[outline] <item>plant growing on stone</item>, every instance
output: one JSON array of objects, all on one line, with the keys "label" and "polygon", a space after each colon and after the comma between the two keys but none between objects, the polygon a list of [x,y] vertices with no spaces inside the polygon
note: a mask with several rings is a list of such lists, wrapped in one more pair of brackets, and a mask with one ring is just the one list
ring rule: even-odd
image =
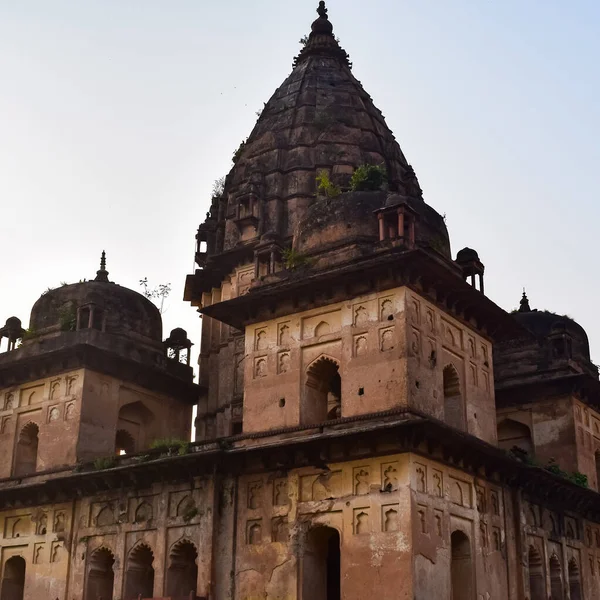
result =
[{"label": "plant growing on stone", "polygon": [[241,142],[239,146],[234,153],[232,157],[232,161],[235,165],[237,163],[246,145],[247,141],[247,139]]},{"label": "plant growing on stone", "polygon": [[329,173],[325,170],[321,170],[318,174],[316,178],[317,188],[319,192],[329,198],[333,198],[338,197],[341,193],[341,188],[337,185],[332,182],[330,178]]},{"label": "plant growing on stone", "polygon": [[150,445],[150,449],[165,451],[170,455],[174,453],[181,455],[186,455],[189,451],[190,442],[179,438],[163,438],[154,440]]},{"label": "plant growing on stone", "polygon": [[109,456],[105,457],[100,457],[94,460],[93,465],[95,470],[102,470],[111,468],[115,466],[116,460],[114,456]]},{"label": "plant growing on stone", "polygon": [[143,295],[147,298],[152,300],[160,298],[160,305],[159,310],[162,315],[164,311],[164,303],[165,299],[169,296],[171,289],[171,283],[164,284],[160,284],[155,288],[150,288],[148,284],[148,279],[144,278],[139,281],[140,285],[144,288]]},{"label": "plant growing on stone", "polygon": [[353,173],[350,184],[352,191],[380,191],[387,182],[387,173],[384,167],[376,165],[367,165],[365,164],[358,167]]},{"label": "plant growing on stone", "polygon": [[303,266],[306,266],[310,264],[310,259],[304,255],[298,252],[292,248],[288,248],[283,251],[283,257],[284,263],[286,268],[290,270],[294,270]]},{"label": "plant growing on stone", "polygon": [[61,306],[58,312],[59,320],[60,327],[61,331],[76,331],[77,312],[74,305],[69,303]]},{"label": "plant growing on stone", "polygon": [[223,195],[224,191],[225,181],[224,175],[223,177],[216,179],[213,184],[211,195],[212,198],[219,198]]}]

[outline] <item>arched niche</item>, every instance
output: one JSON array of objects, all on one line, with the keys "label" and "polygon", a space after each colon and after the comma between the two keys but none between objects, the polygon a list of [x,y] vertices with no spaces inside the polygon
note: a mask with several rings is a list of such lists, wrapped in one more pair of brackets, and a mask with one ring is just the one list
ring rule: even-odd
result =
[{"label": "arched niche", "polygon": [[341,417],[342,408],[342,384],[337,361],[329,357],[322,356],[309,365],[307,370],[301,409],[301,423],[310,425]]},{"label": "arched niche", "polygon": [[86,581],[84,593],[84,600],[98,600],[100,597],[103,600],[113,600],[114,576],[113,566],[115,561],[112,551],[107,548],[103,547],[94,551],[89,557],[86,572]]},{"label": "arched niche", "polygon": [[39,440],[39,428],[37,424],[29,422],[22,428],[17,442],[15,454],[14,471],[14,476],[22,476],[36,472]]},{"label": "arched niche", "polygon": [[131,550],[127,559],[125,577],[125,591],[124,600],[138,600],[139,597],[146,598],[152,598],[154,595],[154,567],[153,569],[154,556],[150,547],[146,544],[142,543],[137,545]]},{"label": "arched niche", "polygon": [[191,593],[196,594],[197,590],[198,567],[197,564],[198,552],[196,547],[190,540],[181,540],[174,545],[169,555],[166,577],[166,595],[173,597],[187,597]]},{"label": "arched niche", "polygon": [[462,394],[459,374],[454,365],[450,364],[443,369],[443,385],[444,407],[444,421],[449,425],[458,429],[465,430],[465,425],[464,402]]},{"label": "arched niche", "polygon": [[499,422],[497,430],[498,436],[498,443],[499,447],[505,450],[511,450],[516,447],[532,456],[534,452],[531,430],[527,425],[509,418],[507,418]]},{"label": "arched niche", "polygon": [[538,550],[534,546],[530,546],[528,552],[528,560],[529,580],[530,596],[531,600],[547,600],[546,589],[546,585],[542,558]]}]

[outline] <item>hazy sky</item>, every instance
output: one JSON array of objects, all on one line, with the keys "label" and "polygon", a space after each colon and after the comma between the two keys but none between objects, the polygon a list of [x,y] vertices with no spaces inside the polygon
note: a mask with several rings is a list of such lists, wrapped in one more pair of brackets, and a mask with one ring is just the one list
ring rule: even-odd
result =
[{"label": "hazy sky", "polygon": [[[318,0],[0,0],[0,321],[13,314],[28,322],[30,307],[46,288],[95,276],[101,250],[106,249],[111,280],[136,289],[144,276],[154,284],[171,282],[173,288],[165,316],[165,332],[181,324],[198,344],[200,319],[182,299],[185,275],[193,270],[194,234],[207,210],[213,181],[230,170],[232,153],[253,128],[257,112],[289,73],[300,37],[309,32]],[[600,3],[596,0],[330,0],[327,7],[336,32],[354,62],[354,72],[381,110],[420,179],[426,201],[447,217],[454,254],[466,244],[477,249],[486,267],[486,293],[508,310],[517,306],[524,285],[533,306],[569,314],[587,328],[596,362],[600,362],[600,322],[597,316],[600,165]]]}]

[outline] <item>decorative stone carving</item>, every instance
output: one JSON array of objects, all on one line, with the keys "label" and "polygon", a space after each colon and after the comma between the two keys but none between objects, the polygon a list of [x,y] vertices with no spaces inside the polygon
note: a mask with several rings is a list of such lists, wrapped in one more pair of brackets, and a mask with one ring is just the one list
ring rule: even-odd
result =
[{"label": "decorative stone carving", "polygon": [[65,421],[68,421],[73,420],[75,411],[75,405],[73,402],[67,404],[65,410]]},{"label": "decorative stone carving", "polygon": [[288,498],[287,479],[282,478],[280,479],[276,479],[273,484],[273,502],[274,506],[284,506],[288,504]]},{"label": "decorative stone carving", "polygon": [[398,489],[398,481],[397,470],[394,464],[383,464],[382,467],[382,477],[383,483],[382,490],[389,492],[394,491]]},{"label": "decorative stone carving", "polygon": [[279,330],[279,345],[287,347],[290,343],[290,327],[286,324],[281,324]]},{"label": "decorative stone carving", "polygon": [[115,520],[114,516],[114,512],[111,506],[107,505],[100,510],[96,517],[96,525],[99,527],[108,526],[114,524]]},{"label": "decorative stone carving", "polygon": [[355,348],[355,356],[364,356],[367,352],[367,339],[365,335],[355,336],[354,350]]},{"label": "decorative stone carving", "polygon": [[248,510],[249,509],[255,510],[261,508],[262,504],[262,491],[263,487],[261,482],[253,482],[248,484],[247,503]]},{"label": "decorative stone carving", "polygon": [[253,520],[247,522],[247,543],[250,545],[256,545],[261,544],[262,540],[262,526],[260,520]]},{"label": "decorative stone carving", "polygon": [[428,532],[427,527],[426,508],[422,506],[417,511],[420,528],[421,533],[425,534]]},{"label": "decorative stone carving", "polygon": [[324,321],[321,321],[315,328],[314,333],[314,337],[320,337],[328,334],[331,332],[331,328],[328,322]]},{"label": "decorative stone carving", "polygon": [[380,317],[382,321],[389,320],[393,320],[394,316],[394,309],[392,301],[388,299],[386,299],[381,302]]},{"label": "decorative stone carving", "polygon": [[286,517],[277,517],[272,520],[272,541],[274,542],[287,543],[289,538],[288,525],[288,521]]},{"label": "decorative stone carving", "polygon": [[265,350],[267,347],[267,334],[266,330],[260,330],[256,332],[255,350]]},{"label": "decorative stone carving", "polygon": [[425,465],[417,464],[415,470],[415,477],[416,487],[417,491],[425,493],[427,492],[427,486],[426,482],[427,474],[427,469]]},{"label": "decorative stone carving", "polygon": [[255,361],[255,377],[257,378],[261,378],[266,376],[267,374],[267,362],[265,358],[260,358]]},{"label": "decorative stone carving", "polygon": [[380,332],[380,348],[382,352],[390,351],[394,349],[394,335],[392,329],[388,329]]},{"label": "decorative stone carving", "polygon": [[42,513],[38,520],[38,521],[36,525],[36,534],[39,535],[46,535],[47,531],[47,525],[48,519],[46,513]]},{"label": "decorative stone carving", "polygon": [[5,398],[5,402],[4,409],[7,410],[11,410],[15,408],[15,398],[14,394],[10,393],[8,393]]},{"label": "decorative stone carving", "polygon": [[359,535],[361,534],[365,534],[370,532],[370,527],[368,509],[365,508],[361,509],[355,509],[354,530],[355,534]]},{"label": "decorative stone carving", "polygon": [[153,518],[153,510],[151,505],[147,501],[142,501],[135,511],[134,521],[137,523],[140,523],[148,521]]},{"label": "decorative stone carving", "polygon": [[49,409],[48,420],[48,422],[54,422],[60,419],[60,413],[59,408],[55,406]]},{"label": "decorative stone carving", "polygon": [[61,560],[63,553],[63,547],[64,549],[63,543],[59,541],[52,542],[50,562],[53,563],[58,562]]},{"label": "decorative stone carving", "polygon": [[368,320],[368,313],[367,309],[363,306],[359,306],[359,307],[355,309],[355,313],[354,324],[357,325],[361,325],[365,324]]},{"label": "decorative stone carving", "polygon": [[65,531],[65,513],[61,511],[55,513],[54,522],[54,533],[61,533]]},{"label": "decorative stone carving", "polygon": [[383,530],[385,532],[395,532],[399,530],[398,510],[394,508],[384,509]]},{"label": "decorative stone carving", "polygon": [[34,545],[33,560],[33,564],[42,564],[43,562],[43,557],[44,543],[37,543]]},{"label": "decorative stone carving", "polygon": [[355,469],[354,482],[354,491],[355,495],[364,495],[369,493],[369,470],[362,468],[358,468],[360,469]]},{"label": "decorative stone carving", "polygon": [[433,487],[432,492],[435,496],[439,497],[443,497],[443,473],[440,471],[434,469],[432,475]]},{"label": "decorative stone carving", "polygon": [[279,373],[285,373],[289,372],[291,367],[290,362],[291,361],[289,352],[284,352],[279,355],[278,365]]},{"label": "decorative stone carving", "polygon": [[55,381],[51,383],[50,394],[50,399],[56,399],[60,394],[60,381]]}]

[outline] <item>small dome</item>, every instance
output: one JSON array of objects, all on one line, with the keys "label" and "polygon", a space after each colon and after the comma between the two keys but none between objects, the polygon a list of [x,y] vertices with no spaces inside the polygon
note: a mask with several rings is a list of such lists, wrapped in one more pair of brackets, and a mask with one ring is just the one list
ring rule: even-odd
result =
[{"label": "small dome", "polygon": [[459,263],[465,263],[475,261],[479,261],[479,257],[477,252],[473,249],[466,247],[457,253],[456,262]]},{"label": "small dome", "polygon": [[171,331],[169,338],[168,337],[166,341],[169,343],[174,343],[179,344],[188,342],[187,332],[182,328],[176,328]]},{"label": "small dome", "polygon": [[47,328],[54,327],[64,328],[64,321],[76,319],[77,309],[93,305],[102,311],[105,322],[104,330],[109,333],[140,335],[158,342],[162,341],[162,320],[158,308],[149,300],[137,292],[107,281],[89,281],[60,287],[46,292],[37,300],[32,309],[30,321],[30,329],[40,332]]},{"label": "small dome", "polygon": [[350,243],[366,243],[371,245],[379,241],[379,224],[376,210],[405,202],[417,213],[416,240],[417,245],[433,247],[447,258],[451,259],[448,233],[442,217],[421,199],[383,192],[352,192],[343,194],[334,199],[318,200],[309,208],[304,219],[297,226],[294,238],[294,247],[298,252],[312,254],[343,245],[345,239]]},{"label": "small dome", "polygon": [[554,336],[564,335],[567,334],[572,340],[572,352],[574,357],[578,356],[583,357],[586,361],[590,362],[590,356],[588,336],[583,328],[576,321],[566,316],[562,316],[551,312],[534,310],[529,312],[515,312],[513,316],[519,323],[530,331],[539,339],[543,341],[549,340]]}]

